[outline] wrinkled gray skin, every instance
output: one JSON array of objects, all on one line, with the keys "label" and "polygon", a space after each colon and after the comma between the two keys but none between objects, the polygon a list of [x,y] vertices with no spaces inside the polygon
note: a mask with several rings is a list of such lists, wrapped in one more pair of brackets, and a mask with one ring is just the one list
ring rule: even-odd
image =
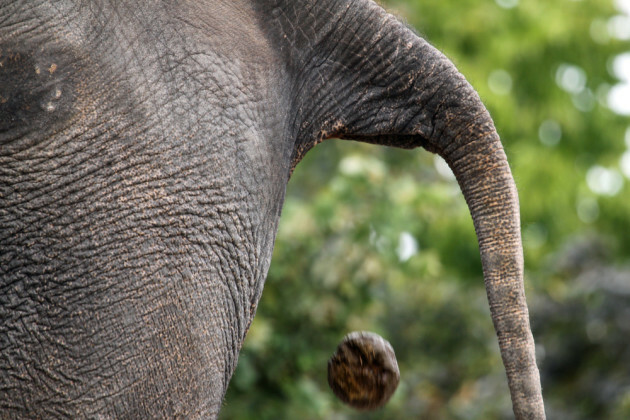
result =
[{"label": "wrinkled gray skin", "polygon": [[544,412],[524,292],[517,195],[504,152],[490,117],[472,88],[443,55],[369,0],[230,0],[163,2],[1,0],[0,11],[0,418],[149,418],[158,417],[215,418],[263,289],[288,178],[303,155],[317,143],[332,136],[406,148],[421,146],[444,157],[454,171],[471,210],[479,240],[486,286],[517,419],[543,419]]}]

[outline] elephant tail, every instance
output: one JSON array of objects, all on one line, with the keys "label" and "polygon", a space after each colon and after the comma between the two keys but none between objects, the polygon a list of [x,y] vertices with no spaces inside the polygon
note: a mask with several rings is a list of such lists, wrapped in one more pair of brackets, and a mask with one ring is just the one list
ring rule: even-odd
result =
[{"label": "elephant tail", "polygon": [[[450,142],[450,146],[437,151],[446,161],[454,172],[467,203],[473,220],[479,244],[486,291],[513,402],[514,413],[517,419],[544,419],[545,415],[538,370],[535,358],[535,346],[530,327],[529,315],[524,292],[523,265],[518,194],[501,142],[487,110],[482,109],[473,125],[464,125],[465,129],[456,135],[461,141]],[[462,127],[461,122],[456,125]]]},{"label": "elephant tail", "polygon": [[266,3],[262,13],[270,17],[264,23],[270,39],[278,45],[280,59],[295,82],[288,91],[294,92],[292,108],[296,110],[292,166],[314,145],[325,139],[334,137],[404,148],[423,147],[442,156],[452,168],[470,209],[479,243],[485,283],[493,321],[506,370],[516,418],[543,420],[545,416],[539,377],[524,290],[518,195],[505,153],[491,117],[473,88],[446,57],[374,3],[366,0],[323,0],[316,2],[301,0],[276,0]]},{"label": "elephant tail", "polygon": [[431,129],[421,146],[442,156],[451,168],[463,193],[472,217],[479,245],[486,291],[503,362],[506,370],[515,415],[517,419],[545,419],[545,414],[539,374],[535,356],[535,346],[530,327],[529,314],[524,291],[524,273],[518,192],[501,141],[490,115],[476,92],[446,57],[434,49],[428,53],[435,64],[433,68],[441,68],[439,80],[443,81],[434,97],[440,99],[432,100]]}]

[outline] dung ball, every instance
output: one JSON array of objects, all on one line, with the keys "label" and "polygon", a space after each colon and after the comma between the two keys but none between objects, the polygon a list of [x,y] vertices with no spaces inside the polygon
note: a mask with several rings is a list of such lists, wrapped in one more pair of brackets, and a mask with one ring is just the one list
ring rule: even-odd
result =
[{"label": "dung ball", "polygon": [[394,351],[390,343],[377,334],[369,332],[353,332],[345,336],[328,362],[328,383],[337,397],[345,403],[359,410],[373,410],[381,407],[386,404],[397,388],[400,378],[399,370]]}]

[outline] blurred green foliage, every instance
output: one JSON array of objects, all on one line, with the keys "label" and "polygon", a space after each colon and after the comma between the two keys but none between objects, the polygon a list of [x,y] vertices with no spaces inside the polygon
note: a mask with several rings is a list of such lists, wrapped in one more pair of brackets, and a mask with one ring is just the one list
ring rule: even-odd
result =
[{"label": "blurred green foliage", "polygon": [[[289,187],[268,280],[223,407],[221,419],[500,419],[512,417],[510,399],[485,296],[478,251],[472,223],[459,188],[437,157],[420,150],[410,152],[336,140],[315,147],[298,166]],[[619,160],[630,146],[630,120],[606,107],[607,93],[617,81],[612,72],[613,58],[630,49],[630,43],[613,37],[611,19],[620,12],[610,0],[392,0],[383,3],[451,58],[480,94],[494,118],[511,164],[520,194],[526,269],[526,285],[549,419],[630,419],[630,189]],[[370,330],[385,336],[396,350],[401,372],[401,385],[388,406],[373,413],[359,413],[338,403],[326,383],[326,363],[341,338],[352,330]]]}]

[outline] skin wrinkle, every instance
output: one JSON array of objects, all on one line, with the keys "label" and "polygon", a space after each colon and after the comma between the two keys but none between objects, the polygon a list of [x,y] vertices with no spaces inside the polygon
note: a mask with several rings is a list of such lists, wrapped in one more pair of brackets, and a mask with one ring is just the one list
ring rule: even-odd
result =
[{"label": "skin wrinkle", "polygon": [[[68,226],[69,225],[73,222],[69,221],[71,222],[68,222]],[[117,233],[115,231],[112,233]],[[36,226],[36,224],[32,225],[35,226]],[[88,214],[91,212],[86,213]],[[53,214],[52,216],[54,216]]]},{"label": "skin wrinkle", "polygon": [[[346,88],[343,88],[342,91],[346,90]],[[337,45],[343,44],[343,42],[342,42]],[[316,115],[318,112],[319,111],[315,111]],[[306,150],[310,149],[307,146]],[[349,83],[355,83],[351,81],[350,81]],[[380,39],[377,39],[377,41],[380,41]],[[356,34],[353,36],[357,36]],[[323,101],[324,103],[326,102],[324,101]],[[319,112],[320,114],[322,113],[320,112]]]},{"label": "skin wrinkle", "polygon": [[[31,6],[28,11],[33,13],[30,15],[33,16],[32,20],[38,25],[42,25],[47,23],[53,19],[48,19],[41,15],[37,15],[37,10],[38,2],[34,2],[29,6]],[[20,9],[16,8],[5,15],[6,16],[11,16],[11,14],[15,13]],[[29,26],[27,27],[34,29],[37,25]],[[17,21],[20,23],[28,21]]]},{"label": "skin wrinkle", "polygon": [[[484,119],[485,115],[484,111],[480,110],[475,114],[471,112],[471,121],[463,123],[461,128],[457,133],[453,135],[453,138],[457,140],[463,139],[465,137],[469,137],[464,135],[473,132],[473,128],[478,127],[479,123],[475,124],[474,120],[475,121],[481,121]],[[473,145],[475,141],[479,141],[479,139],[473,139],[469,141],[468,145]],[[457,152],[450,152],[451,154],[455,154]]]},{"label": "skin wrinkle", "polygon": [[[383,60],[380,65],[375,67],[368,61],[367,66],[361,65],[362,68],[373,68],[365,72],[368,76],[381,73],[383,69],[382,67],[386,65],[385,60]],[[365,50],[372,48],[377,48],[379,43],[382,39],[381,35],[377,35],[377,37],[373,45],[367,46],[366,45]],[[348,89],[348,85],[357,83],[350,79],[347,86],[342,86],[341,91],[350,91],[353,89]],[[336,105],[338,109],[342,107],[336,102],[331,105]],[[367,102],[369,102],[369,95],[363,98]],[[321,115],[322,113],[320,110],[315,110],[314,112]],[[344,45],[341,42],[336,45]],[[331,49],[331,54],[335,50]],[[370,84],[374,85],[374,84],[371,80]],[[351,45],[349,41],[347,45]],[[376,95],[376,93],[372,93],[372,95]],[[323,114],[327,114],[330,112],[327,112]],[[337,84],[333,84],[334,87]],[[379,114],[376,111],[375,114]],[[359,35],[355,35],[355,37]],[[377,82],[376,86],[378,86]]]},{"label": "skin wrinkle", "polygon": [[[456,154],[457,150],[450,152],[440,152],[449,158],[448,161],[449,165],[460,168],[461,171],[465,172],[469,172],[468,168],[472,167],[476,168],[477,166],[474,161],[469,158],[466,150],[460,155]],[[480,138],[479,139],[470,141],[465,145],[461,145],[459,149],[468,149],[473,146],[477,143],[486,143],[486,139]],[[505,166],[500,163],[492,164],[483,170],[489,170],[497,168],[504,168]],[[483,186],[477,187],[483,191]],[[481,150],[481,146],[476,150]],[[488,154],[492,153],[492,151],[489,151]],[[476,206],[472,202],[471,205]],[[481,155],[480,158],[485,156]]]}]

